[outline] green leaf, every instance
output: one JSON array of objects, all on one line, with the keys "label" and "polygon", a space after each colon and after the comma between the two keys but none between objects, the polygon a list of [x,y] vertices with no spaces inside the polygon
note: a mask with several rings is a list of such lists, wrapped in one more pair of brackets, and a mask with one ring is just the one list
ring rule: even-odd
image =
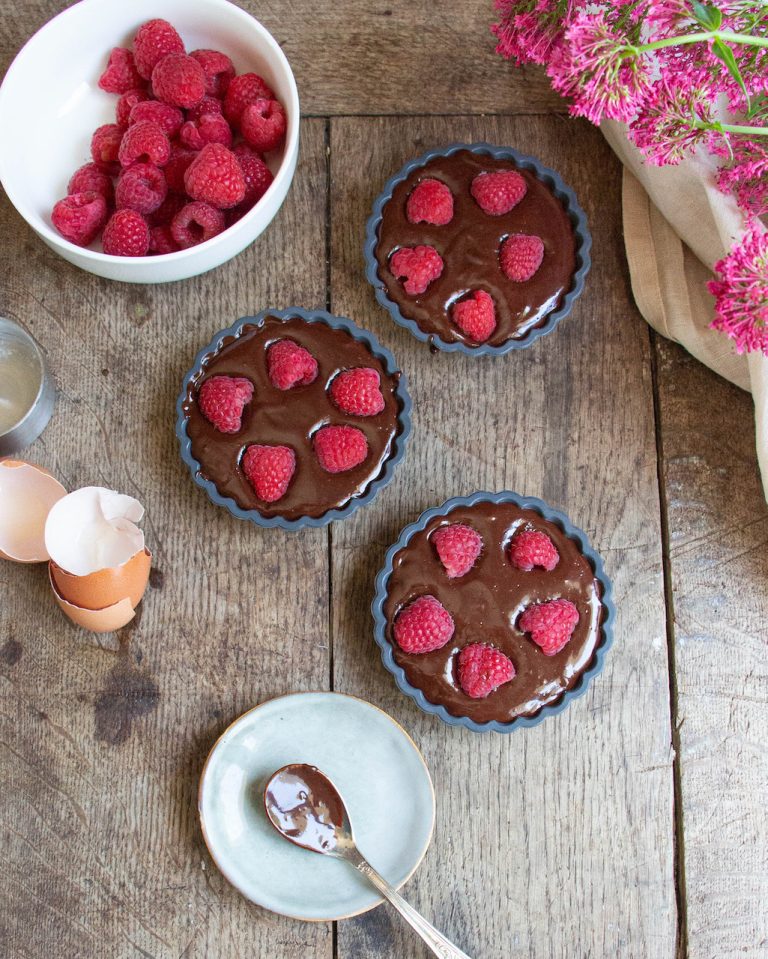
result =
[{"label": "green leaf", "polygon": [[700,0],[692,0],[691,4],[694,17],[699,24],[708,30],[718,30],[722,23],[722,12],[713,4],[705,4],[698,1]]},{"label": "green leaf", "polygon": [[747,101],[747,105],[749,109],[749,96],[737,62],[734,54],[731,48],[723,42],[719,37],[713,41],[711,50],[713,54],[725,64],[731,76],[739,85]]}]

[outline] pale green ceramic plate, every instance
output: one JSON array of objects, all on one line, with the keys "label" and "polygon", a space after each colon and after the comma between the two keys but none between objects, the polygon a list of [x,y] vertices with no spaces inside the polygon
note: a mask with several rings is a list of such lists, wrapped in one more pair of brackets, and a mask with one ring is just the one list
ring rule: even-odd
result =
[{"label": "pale green ceramic plate", "polygon": [[370,863],[396,887],[411,877],[427,850],[434,826],[435,804],[431,777],[416,746],[400,725],[376,707],[350,696],[329,692],[296,693],[266,702],[244,714],[225,731],[209,755],[200,782],[199,810],[204,838],[215,863],[227,879],[248,899],[274,912],[312,922],[346,918],[367,911],[383,900],[351,865],[298,848],[279,836],[267,820],[263,805],[264,786],[274,771],[289,763],[304,762],[315,765],[333,780],[346,802],[359,847]]}]

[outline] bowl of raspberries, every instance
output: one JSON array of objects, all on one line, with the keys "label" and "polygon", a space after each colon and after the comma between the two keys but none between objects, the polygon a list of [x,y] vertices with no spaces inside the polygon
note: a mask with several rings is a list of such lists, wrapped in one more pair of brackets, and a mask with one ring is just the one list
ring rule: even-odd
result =
[{"label": "bowl of raspberries", "polygon": [[280,46],[262,24],[228,0],[134,0],[128,5],[105,0],[81,0],[46,24],[19,52],[0,87],[0,122],[5,145],[0,154],[0,180],[14,206],[45,243],[71,263],[105,278],[138,283],[170,282],[198,275],[226,262],[250,245],[274,218],[290,188],[298,156],[299,104],[295,79]]}]

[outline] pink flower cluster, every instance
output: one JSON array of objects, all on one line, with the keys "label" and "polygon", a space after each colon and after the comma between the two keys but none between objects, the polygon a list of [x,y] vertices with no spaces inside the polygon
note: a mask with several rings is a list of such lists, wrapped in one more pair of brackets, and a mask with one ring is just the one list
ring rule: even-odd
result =
[{"label": "pink flower cluster", "polygon": [[[694,151],[706,151],[719,158],[718,184],[725,193],[732,193],[753,225],[741,245],[715,267],[720,278],[710,286],[717,300],[714,327],[733,337],[738,351],[759,349],[768,355],[768,259],[758,217],[768,215],[768,4],[762,0],[723,0],[708,4],[684,0],[494,0],[500,19],[492,28],[498,40],[497,52],[519,64],[543,65],[554,89],[570,100],[570,112],[598,125],[606,117],[627,123],[630,138],[653,165],[675,164]],[[716,114],[717,104],[728,110],[727,122]]]}]

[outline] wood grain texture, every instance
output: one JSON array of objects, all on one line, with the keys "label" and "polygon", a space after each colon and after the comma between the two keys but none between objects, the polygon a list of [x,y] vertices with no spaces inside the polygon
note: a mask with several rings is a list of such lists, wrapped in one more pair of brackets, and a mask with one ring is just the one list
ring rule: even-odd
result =
[{"label": "wood grain texture", "polygon": [[268,305],[324,304],[327,276],[323,259],[326,180],[325,123],[304,123],[300,168],[288,201],[267,233],[237,259],[206,276],[180,284],[138,287],[105,282],[69,266],[33,237],[5,199],[0,208],[0,311],[21,321],[44,344],[61,391],[54,417],[40,441],[25,454],[50,468],[67,486],[104,485],[135,495],[148,509],[144,526],[156,569],[138,617],[121,635],[123,651],[115,656],[82,643],[84,634],[69,625],[52,603],[44,568],[0,563],[0,933],[0,955],[11,957],[208,957],[331,957],[331,926],[292,922],[251,907],[218,873],[203,846],[196,811],[197,782],[206,754],[226,725],[255,702],[295,689],[329,687],[327,534],[321,530],[289,535],[236,521],[195,487],[177,452],[174,405],[182,377],[198,349],[219,329]]},{"label": "wood grain texture", "polygon": [[670,540],[670,567],[674,616],[674,648],[677,683],[689,959],[763,959],[768,953],[768,749],[768,667],[766,663],[766,583],[768,579],[768,512],[756,467],[751,397],[712,373],[678,347],[661,339],[657,340],[660,420],[662,429],[664,477]]},{"label": "wood grain texture", "polygon": [[[264,23],[282,46],[296,75],[303,112],[308,115],[419,113],[508,113],[565,112],[567,106],[551,89],[543,70],[514,68],[495,55],[495,39],[489,30],[496,17],[491,0],[439,3],[429,0],[345,0],[339,3],[316,0],[241,0],[238,4]],[[9,15],[0,18],[0,70],[4,70],[19,47],[40,26],[70,4],[62,0],[2,1]]]},{"label": "wood grain texture", "polygon": [[[435,780],[438,806],[437,834],[425,862],[405,891],[409,899],[472,956],[495,959],[621,956],[668,959],[675,954],[676,916],[673,864],[672,769],[658,496],[648,333],[631,303],[621,248],[618,164],[596,131],[578,122],[539,117],[504,119],[337,119],[331,123],[332,307],[375,331],[407,371],[414,401],[414,435],[398,477],[375,504],[333,529],[332,603],[335,688],[368,697],[403,723],[422,748]],[[619,613],[615,644],[603,675],[566,712],[534,729],[505,736],[471,734],[424,715],[397,690],[372,641],[369,607],[375,575],[400,529],[426,507],[474,490],[504,488],[537,495],[566,510],[602,553],[615,583]],[[384,180],[410,158],[431,147],[457,140],[490,140],[533,153],[562,173],[586,207],[595,239],[595,263],[582,299],[560,329],[527,351],[492,360],[435,353],[393,324],[361,282],[363,225]],[[421,947],[387,910],[381,909],[338,928],[338,957],[425,955]],[[617,388],[629,401],[616,402]]]}]

